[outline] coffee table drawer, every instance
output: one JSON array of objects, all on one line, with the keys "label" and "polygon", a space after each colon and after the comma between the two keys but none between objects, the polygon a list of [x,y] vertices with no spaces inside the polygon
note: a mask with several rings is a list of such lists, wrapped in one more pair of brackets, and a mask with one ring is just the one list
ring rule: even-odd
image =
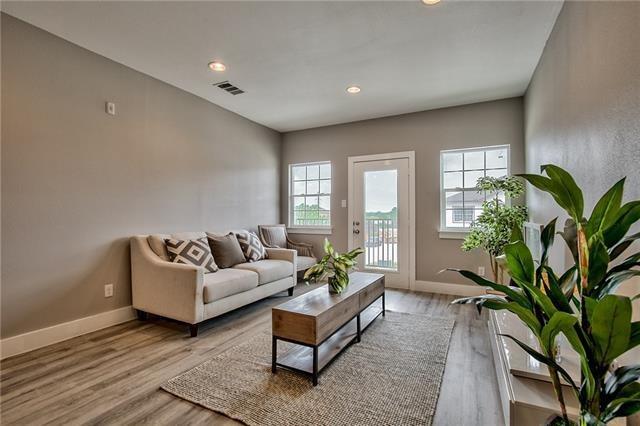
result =
[{"label": "coffee table drawer", "polygon": [[272,335],[285,339],[312,345],[317,344],[316,331],[316,318],[302,315],[297,315],[293,313],[285,311],[280,311],[275,308],[272,312]]},{"label": "coffee table drawer", "polygon": [[373,284],[361,290],[359,296],[360,310],[365,308],[374,301],[383,295],[384,291],[384,279],[380,279]]},{"label": "coffee table drawer", "polygon": [[323,341],[359,313],[360,309],[359,301],[357,295],[353,295],[346,298],[318,317],[317,322],[316,337],[318,343]]}]

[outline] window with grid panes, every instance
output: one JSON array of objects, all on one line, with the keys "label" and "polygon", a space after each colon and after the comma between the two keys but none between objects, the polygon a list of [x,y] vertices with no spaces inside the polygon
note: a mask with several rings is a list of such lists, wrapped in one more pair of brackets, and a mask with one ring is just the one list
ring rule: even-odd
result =
[{"label": "window with grid panes", "polygon": [[311,228],[315,227],[322,228],[330,227],[331,199],[331,162],[317,162],[316,163],[294,164],[289,167],[290,178],[289,195],[289,227],[296,227]]},{"label": "window with grid panes", "polygon": [[[461,231],[469,228],[472,222],[480,215],[483,202],[488,198],[493,198],[494,194],[477,191],[477,179],[485,176],[500,177],[509,175],[509,145],[440,151],[441,169],[441,231]],[[499,194],[500,198],[504,199],[504,194]]]}]

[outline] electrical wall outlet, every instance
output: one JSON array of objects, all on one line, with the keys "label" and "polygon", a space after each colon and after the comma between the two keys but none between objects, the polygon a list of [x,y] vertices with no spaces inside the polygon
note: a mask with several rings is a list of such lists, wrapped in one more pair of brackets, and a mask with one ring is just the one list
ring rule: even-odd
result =
[{"label": "electrical wall outlet", "polygon": [[485,275],[485,267],[483,266],[479,266],[478,269],[478,275],[482,277],[486,276]]},{"label": "electrical wall outlet", "polygon": [[113,297],[113,284],[106,284],[104,287],[104,298]]}]

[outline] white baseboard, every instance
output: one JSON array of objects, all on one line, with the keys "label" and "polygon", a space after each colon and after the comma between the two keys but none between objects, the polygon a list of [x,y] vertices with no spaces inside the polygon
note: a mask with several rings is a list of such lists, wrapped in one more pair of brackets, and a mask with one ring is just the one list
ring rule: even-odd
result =
[{"label": "white baseboard", "polygon": [[471,285],[447,283],[416,280],[414,290],[418,291],[459,296],[475,296],[485,294],[484,288],[476,285]]},{"label": "white baseboard", "polygon": [[122,308],[67,322],[0,340],[0,359],[4,359],[8,357],[20,354],[82,335],[131,320],[135,318],[135,311],[130,305]]}]

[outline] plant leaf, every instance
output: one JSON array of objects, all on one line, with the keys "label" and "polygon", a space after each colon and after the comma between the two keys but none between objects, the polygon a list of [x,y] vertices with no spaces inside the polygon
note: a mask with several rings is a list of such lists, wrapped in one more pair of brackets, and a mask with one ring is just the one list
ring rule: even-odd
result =
[{"label": "plant leaf", "polygon": [[496,291],[502,292],[510,299],[526,307],[530,307],[531,306],[526,298],[520,293],[516,291],[511,287],[496,283],[488,280],[470,271],[451,268],[448,268],[447,271],[452,271],[457,272],[461,275],[473,281],[477,284],[484,287],[488,287]]},{"label": "plant leaf", "polygon": [[588,279],[587,295],[604,279],[607,273],[607,269],[609,264],[609,255],[606,247],[600,238],[595,238],[592,242],[589,252]]},{"label": "plant leaf", "polygon": [[594,307],[591,321],[592,335],[596,344],[598,349],[599,361],[603,363],[609,363],[627,350],[629,343],[631,328],[631,302],[629,298],[621,296],[609,295],[605,295]]},{"label": "plant leaf", "polygon": [[550,249],[553,244],[554,240],[555,230],[557,220],[557,216],[547,224],[543,229],[541,233],[541,237],[542,251],[541,257],[540,264],[543,265],[547,263],[548,255]]},{"label": "plant leaf", "polygon": [[494,310],[508,310],[516,315],[533,331],[536,336],[539,336],[542,326],[534,314],[528,309],[523,307],[515,302],[506,302],[488,299],[483,301],[482,306]]},{"label": "plant leaf", "polygon": [[566,331],[573,330],[573,326],[577,323],[577,318],[569,313],[557,311],[550,319],[546,325],[542,328],[540,342],[545,347],[547,352],[551,352],[554,346],[555,339],[558,334]]},{"label": "plant leaf", "polygon": [[539,352],[512,336],[507,334],[498,334],[501,336],[506,337],[512,340],[526,352],[538,361],[548,366],[555,368],[560,374],[572,387],[576,392],[579,391],[575,383],[569,374],[559,365],[552,359]]},{"label": "plant leaf", "polygon": [[620,208],[616,216],[613,220],[611,225],[602,231],[603,232],[604,242],[607,247],[612,247],[620,241],[625,235],[631,226],[640,219],[640,200],[627,203]]},{"label": "plant leaf", "polygon": [[324,245],[324,252],[331,256],[333,255],[335,251],[332,244],[331,243],[327,238],[325,238]]},{"label": "plant leaf", "polygon": [[636,322],[631,323],[631,328],[630,333],[629,344],[627,348],[627,351],[632,349],[636,346],[640,345],[640,321],[636,321]]},{"label": "plant leaf", "polygon": [[616,246],[610,251],[610,261],[614,260],[627,250],[627,249],[635,240],[640,239],[640,233],[636,233],[626,238]]},{"label": "plant leaf", "polygon": [[622,197],[626,178],[623,178],[615,183],[599,200],[593,210],[590,218],[588,222],[588,226],[590,235],[593,235],[610,226],[621,205]]},{"label": "plant leaf", "polygon": [[548,283],[547,294],[550,298],[552,302],[557,309],[571,314],[573,311],[569,303],[569,301],[561,287],[555,274],[551,268],[547,266],[543,265],[540,269],[546,274]]},{"label": "plant leaf", "polygon": [[607,278],[605,285],[598,289],[598,297],[613,293],[619,285],[631,278],[636,276],[640,276],[640,270],[629,270],[625,271],[621,271],[613,274],[608,277]]},{"label": "plant leaf", "polygon": [[564,228],[562,232],[557,232],[561,236],[570,250],[576,264],[579,262],[578,254],[577,231],[577,226],[574,220],[569,218],[565,222]]},{"label": "plant leaf", "polygon": [[604,394],[614,398],[618,391],[629,383],[636,382],[640,377],[640,364],[637,365],[625,366],[617,368],[605,381],[604,390]]},{"label": "plant leaf", "polygon": [[505,254],[511,277],[518,283],[525,283],[528,285],[532,285],[534,281],[534,263],[530,252],[526,245],[521,241],[516,241],[505,246]]},{"label": "plant leaf", "polygon": [[529,250],[523,242],[519,241],[505,246],[505,254],[511,277],[519,286],[529,292],[540,305],[549,318],[557,311],[550,298],[541,291],[534,283],[534,266],[531,254]]},{"label": "plant leaf", "polygon": [[582,192],[571,175],[563,169],[557,166],[549,164],[541,165],[541,172],[546,172],[549,177],[555,184],[557,193],[557,199],[561,199],[565,205],[564,207],[568,214],[577,222],[581,220],[583,215],[584,203]]}]

